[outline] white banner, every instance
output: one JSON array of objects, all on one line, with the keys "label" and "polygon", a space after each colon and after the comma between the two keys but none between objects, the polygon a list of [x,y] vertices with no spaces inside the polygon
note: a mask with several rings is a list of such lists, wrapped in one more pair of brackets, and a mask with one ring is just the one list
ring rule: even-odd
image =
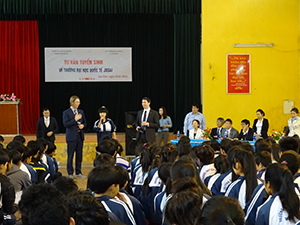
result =
[{"label": "white banner", "polygon": [[131,48],[45,48],[45,81],[48,82],[132,82]]}]

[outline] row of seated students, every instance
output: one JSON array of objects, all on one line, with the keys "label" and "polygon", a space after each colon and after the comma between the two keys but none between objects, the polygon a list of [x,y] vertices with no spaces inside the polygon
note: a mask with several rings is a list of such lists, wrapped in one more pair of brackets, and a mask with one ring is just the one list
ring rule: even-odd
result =
[{"label": "row of seated students", "polygon": [[62,176],[58,171],[58,166],[54,157],[56,153],[56,146],[50,142],[48,142],[44,139],[39,139],[35,141],[29,141],[25,147],[25,138],[20,135],[14,137],[13,141],[7,144],[6,148],[5,150],[3,145],[4,139],[1,135],[0,138],[0,169],[1,201],[0,220],[5,224],[14,224],[16,220],[14,215],[18,210],[18,204],[24,191],[34,184],[43,183],[50,183],[57,177]]},{"label": "row of seated students", "polygon": [[[251,144],[224,139],[220,144],[214,141],[204,142],[201,146],[191,147],[189,137],[182,137],[177,146],[171,144],[158,148],[146,144],[137,146],[136,151],[136,157],[131,164],[131,169],[127,166],[117,163],[118,142],[111,139],[104,140],[97,148],[98,154],[94,161],[94,168],[88,175],[87,192],[78,192],[78,188],[72,179],[64,177],[55,177],[51,185],[47,184],[31,185],[22,195],[19,207],[24,225],[47,224],[75,224],[79,225],[96,224],[175,224],[179,225],[234,224],[296,224],[300,221],[299,182],[300,173],[299,142],[296,138],[287,137],[280,140],[279,145],[270,140],[258,140],[255,144],[255,154]],[[53,186],[65,195],[54,194]],[[97,205],[91,210],[92,201]],[[64,217],[65,223],[59,223]],[[60,208],[60,213],[55,213]]]}]

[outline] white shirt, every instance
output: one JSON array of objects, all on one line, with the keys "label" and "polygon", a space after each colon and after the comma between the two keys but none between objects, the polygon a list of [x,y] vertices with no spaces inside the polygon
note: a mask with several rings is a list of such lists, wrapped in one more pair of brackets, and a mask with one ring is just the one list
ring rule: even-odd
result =
[{"label": "white shirt", "polygon": [[256,127],[257,129],[256,128],[257,134],[261,134],[262,126],[263,122],[263,118],[260,122],[259,119],[256,124]]},{"label": "white shirt", "polygon": [[141,124],[144,120],[143,121],[144,115],[146,111],[146,117],[145,121],[146,123],[149,115],[150,109],[150,107],[146,110],[145,108],[143,111],[141,118]]},{"label": "white shirt", "polygon": [[21,170],[27,173],[29,177],[30,181],[31,179],[31,174],[26,166],[22,163],[20,167],[20,171]]},{"label": "white shirt", "polygon": [[44,122],[47,128],[48,126],[49,128],[50,120],[50,115],[48,118],[44,117]]}]

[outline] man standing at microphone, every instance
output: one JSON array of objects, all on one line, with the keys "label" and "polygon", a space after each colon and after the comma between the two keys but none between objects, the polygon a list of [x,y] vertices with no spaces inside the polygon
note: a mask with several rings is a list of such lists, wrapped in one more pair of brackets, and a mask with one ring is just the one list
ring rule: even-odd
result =
[{"label": "man standing at microphone", "polygon": [[83,110],[79,109],[80,101],[79,97],[74,95],[70,99],[70,108],[63,112],[63,123],[66,130],[67,153],[68,154],[67,161],[67,171],[70,178],[73,178],[74,169],[73,168],[73,157],[76,152],[75,174],[76,172],[75,178],[87,178],[81,173],[82,153],[83,143],[84,139],[84,135],[83,128],[87,126],[87,123],[84,114]]}]

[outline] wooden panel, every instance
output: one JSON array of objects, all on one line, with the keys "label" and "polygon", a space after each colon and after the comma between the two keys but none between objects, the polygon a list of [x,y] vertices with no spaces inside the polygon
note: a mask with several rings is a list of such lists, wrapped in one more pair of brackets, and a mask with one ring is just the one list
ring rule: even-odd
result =
[{"label": "wooden panel", "polygon": [[19,123],[18,119],[18,107],[20,107],[16,104],[0,104],[0,134],[19,134],[18,123]]}]

